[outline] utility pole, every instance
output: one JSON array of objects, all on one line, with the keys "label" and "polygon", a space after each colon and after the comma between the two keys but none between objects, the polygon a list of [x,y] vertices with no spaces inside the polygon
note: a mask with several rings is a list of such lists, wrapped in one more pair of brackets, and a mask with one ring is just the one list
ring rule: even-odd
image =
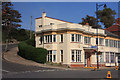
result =
[{"label": "utility pole", "polygon": [[[96,12],[96,21],[97,19],[96,23],[97,27],[97,69],[99,69],[99,67],[98,56],[98,16]],[[96,11],[97,13],[98,11],[98,4],[96,2]]]},{"label": "utility pole", "polygon": [[98,15],[97,14],[99,7],[104,6],[105,9],[106,5],[107,4],[103,4],[99,5],[96,3],[96,20],[97,32],[97,69],[99,69],[99,65],[98,56],[98,42],[99,44],[98,39]]},{"label": "utility pole", "polygon": [[30,40],[32,37],[32,15],[31,17],[31,22],[30,33]]}]

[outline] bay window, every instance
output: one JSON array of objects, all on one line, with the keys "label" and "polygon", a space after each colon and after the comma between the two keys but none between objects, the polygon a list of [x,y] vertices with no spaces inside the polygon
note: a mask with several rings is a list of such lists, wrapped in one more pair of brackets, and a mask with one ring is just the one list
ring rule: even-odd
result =
[{"label": "bay window", "polygon": [[71,52],[71,56],[72,62],[81,62],[81,50],[72,50]]},{"label": "bay window", "polygon": [[56,50],[51,51],[53,50],[49,50],[47,56],[47,61],[50,62],[56,62]]}]

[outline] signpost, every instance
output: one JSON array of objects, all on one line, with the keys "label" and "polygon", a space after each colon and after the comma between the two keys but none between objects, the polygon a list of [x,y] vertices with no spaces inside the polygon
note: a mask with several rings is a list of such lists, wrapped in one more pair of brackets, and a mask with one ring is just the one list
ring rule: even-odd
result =
[{"label": "signpost", "polygon": [[118,70],[120,70],[120,54],[118,54]]}]

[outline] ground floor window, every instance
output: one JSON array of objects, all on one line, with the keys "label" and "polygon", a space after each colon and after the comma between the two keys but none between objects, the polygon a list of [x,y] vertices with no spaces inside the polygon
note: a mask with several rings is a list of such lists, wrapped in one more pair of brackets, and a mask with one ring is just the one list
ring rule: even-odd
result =
[{"label": "ground floor window", "polygon": [[63,50],[61,50],[61,62],[63,62]]},{"label": "ground floor window", "polygon": [[114,56],[115,57],[113,52],[110,52],[110,56],[111,58],[110,62],[113,63],[114,63],[114,58],[115,60]]},{"label": "ground floor window", "polygon": [[72,50],[71,52],[71,56],[72,62],[81,62],[81,50]]},{"label": "ground floor window", "polygon": [[50,62],[56,62],[56,50],[49,50],[47,56],[47,61]]},{"label": "ground floor window", "polygon": [[109,63],[109,52],[106,52],[106,63]]},{"label": "ground floor window", "polygon": [[104,53],[101,53],[99,56],[98,54],[99,62],[104,62]]},{"label": "ground floor window", "polygon": [[115,53],[113,52],[106,52],[106,63],[114,63],[115,61]]}]

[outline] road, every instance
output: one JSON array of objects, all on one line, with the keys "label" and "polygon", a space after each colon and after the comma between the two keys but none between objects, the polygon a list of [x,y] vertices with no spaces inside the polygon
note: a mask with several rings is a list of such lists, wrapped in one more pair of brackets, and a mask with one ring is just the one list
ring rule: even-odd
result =
[{"label": "road", "polygon": [[[52,68],[36,67],[37,66],[28,66],[20,64],[9,62],[3,59],[2,60],[2,76],[7,75],[5,74],[17,73],[30,72],[32,72],[40,70],[53,70]],[[9,49],[19,46],[16,44],[11,44],[9,45],[8,46],[8,50],[11,50]],[[3,52],[4,52],[5,46],[4,44],[2,47]],[[54,69],[54,71],[55,70],[57,69]]]},{"label": "road", "polygon": [[[99,71],[87,71],[73,70],[49,70],[43,71],[39,70],[40,71],[31,72],[29,72],[15,73],[8,74],[2,77],[6,78],[106,78],[107,76],[107,70]],[[112,75],[111,74],[112,78],[118,78],[118,71],[114,70],[110,70]]]},{"label": "road", "polygon": [[[3,59],[2,62],[2,69],[3,75],[2,73],[3,80],[7,78],[106,78],[107,74],[107,70],[97,71],[89,71],[73,70],[67,70],[57,69],[47,68],[41,67],[27,66],[19,64],[9,62]],[[112,75],[112,78],[118,78],[118,71],[114,70],[110,70]],[[9,45],[8,47],[9,51],[10,49],[17,46],[17,44],[12,44],[14,45]],[[3,47],[4,49],[4,46]]]}]

